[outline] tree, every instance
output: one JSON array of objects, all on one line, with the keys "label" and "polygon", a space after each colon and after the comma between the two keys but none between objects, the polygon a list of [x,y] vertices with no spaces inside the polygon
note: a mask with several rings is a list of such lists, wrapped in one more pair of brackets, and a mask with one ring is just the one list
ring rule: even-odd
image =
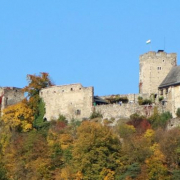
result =
[{"label": "tree", "polygon": [[29,100],[28,104],[33,111],[35,118],[37,118],[39,114],[38,107],[39,101],[40,103],[40,98],[39,93],[42,88],[48,87],[53,85],[53,84],[50,79],[48,73],[42,72],[39,76],[35,75],[27,75],[27,79],[29,83],[28,86],[27,86],[23,88],[23,92],[27,93],[28,98]]},{"label": "tree", "polygon": [[[87,122],[87,121],[82,123],[77,132],[77,138],[75,141],[73,149],[73,159],[72,163],[76,172],[81,172],[83,175],[83,179],[102,179],[106,177],[108,173],[104,173],[104,169],[105,169],[109,172],[111,172],[111,176],[114,173],[119,165],[119,161],[118,160],[119,158],[121,145],[116,135],[112,133],[112,132],[108,127],[104,126],[103,126],[99,123],[91,122]],[[103,177],[102,173],[106,175]]]},{"label": "tree", "polygon": [[32,109],[27,105],[27,100],[25,100],[19,103],[8,107],[4,109],[3,114],[2,121],[3,119],[4,123],[10,127],[10,129],[14,129],[16,130],[25,132],[30,130],[31,128],[32,130],[32,125],[34,118]]},{"label": "tree", "polygon": [[158,179],[159,180],[163,179],[165,180],[169,179],[168,174],[168,170],[165,164],[165,158],[164,154],[160,151],[159,145],[156,143],[152,146],[153,154],[150,158],[147,158],[145,162],[147,167],[148,177],[149,180],[154,180]]},{"label": "tree", "polygon": [[172,118],[172,114],[169,112],[165,112],[161,114],[159,114],[157,108],[155,108],[154,111],[153,115],[148,119],[148,120],[152,126],[152,128],[157,129],[159,127],[163,128],[164,130],[167,124],[168,120]]}]

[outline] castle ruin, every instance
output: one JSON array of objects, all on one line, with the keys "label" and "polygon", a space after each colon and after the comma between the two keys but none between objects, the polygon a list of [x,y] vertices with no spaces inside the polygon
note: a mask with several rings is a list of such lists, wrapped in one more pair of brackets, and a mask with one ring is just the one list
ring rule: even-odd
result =
[{"label": "castle ruin", "polygon": [[23,100],[24,98],[24,94],[21,90],[21,88],[11,87],[0,87],[0,111],[2,112],[4,108],[8,107],[7,106],[15,104]]},{"label": "castle ruin", "polygon": [[79,119],[86,119],[89,117],[93,110],[93,103],[94,91],[93,87],[84,87],[80,84],[71,84],[69,85],[57,86],[53,86],[45,88],[40,91],[40,96],[43,100],[45,104],[46,114],[45,112],[45,117],[47,120],[58,119],[59,115],[64,115],[68,119],[74,119],[72,118]]},{"label": "castle ruin", "polygon": [[[113,104],[106,101],[110,96],[101,96],[103,97],[94,96],[94,87],[84,87],[80,84],[74,84],[58,86],[54,86],[43,88],[40,92],[40,96],[43,100],[45,104],[45,118],[49,121],[53,119],[58,119],[59,115],[64,115],[68,120],[73,119],[85,119],[89,118],[93,111],[97,111],[101,113],[103,117],[108,119],[113,118],[129,118],[130,114],[136,113],[147,116],[150,116],[153,112],[153,108],[157,107],[160,112],[170,111],[175,118],[176,116],[176,112],[179,107],[180,109],[180,66],[177,66],[177,53],[167,53],[160,49],[158,52],[151,51],[140,56],[139,61],[139,94],[117,95],[118,97],[127,99],[127,102],[123,103],[118,101]],[[22,93],[21,89],[17,88],[0,88],[0,107],[1,111],[9,105],[12,105],[19,102],[24,98],[24,94]],[[138,101],[139,97],[146,99],[153,99],[152,104],[139,105]]]}]

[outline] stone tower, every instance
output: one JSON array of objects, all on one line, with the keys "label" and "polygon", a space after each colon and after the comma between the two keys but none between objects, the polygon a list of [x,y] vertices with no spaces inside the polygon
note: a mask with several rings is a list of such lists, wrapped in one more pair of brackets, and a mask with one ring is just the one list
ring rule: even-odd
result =
[{"label": "stone tower", "polygon": [[158,86],[160,85],[171,69],[173,67],[177,65],[177,54],[175,53],[167,53],[162,50],[157,51],[159,52],[155,52],[151,51],[142,55],[140,55],[140,62],[139,79],[139,90],[140,94],[149,94],[149,95],[158,93]]}]

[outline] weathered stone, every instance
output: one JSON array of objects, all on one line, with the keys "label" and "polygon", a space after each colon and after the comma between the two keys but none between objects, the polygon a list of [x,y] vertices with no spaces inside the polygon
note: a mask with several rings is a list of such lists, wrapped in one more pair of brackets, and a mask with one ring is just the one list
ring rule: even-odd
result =
[{"label": "weathered stone", "polygon": [[76,119],[80,119],[89,118],[91,114],[93,109],[92,104],[93,106],[93,98],[94,96],[93,87],[84,87],[80,84],[72,84],[68,85],[58,86],[53,86],[46,88],[42,89],[40,92],[40,96],[43,100],[45,104],[46,114],[45,113],[45,118],[49,121],[53,119],[58,119],[59,115],[63,115],[67,117],[70,120],[74,118]]},{"label": "weathered stone", "polygon": [[2,114],[3,110],[3,109],[10,105],[16,104],[17,103],[23,100],[24,98],[24,94],[21,89],[22,88],[10,87],[1,87],[0,90],[0,109]]},{"label": "weathered stone", "polygon": [[140,56],[140,62],[139,83],[139,89],[141,94],[150,94],[148,95],[154,94],[158,94],[158,88],[171,69],[173,67],[177,65],[177,55],[176,53],[172,53],[168,54],[165,52],[154,52],[150,51],[150,52],[144,54]]}]

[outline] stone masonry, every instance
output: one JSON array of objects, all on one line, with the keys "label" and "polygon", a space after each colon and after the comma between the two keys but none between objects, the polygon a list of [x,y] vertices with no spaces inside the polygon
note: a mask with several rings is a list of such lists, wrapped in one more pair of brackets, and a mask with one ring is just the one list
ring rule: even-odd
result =
[{"label": "stone masonry", "polygon": [[140,61],[139,80],[139,89],[141,94],[149,94],[149,95],[158,93],[158,88],[161,83],[167,75],[171,69],[173,67],[177,65],[177,54],[175,53],[171,53],[167,54],[167,53],[162,51],[154,52],[150,51],[150,52],[144,54],[140,56]]},{"label": "stone masonry", "polygon": [[21,90],[20,88],[12,87],[0,87],[0,109],[2,114],[3,109],[10,105],[16,104],[17,103],[24,99],[24,94]]},{"label": "stone masonry", "polygon": [[[84,87],[80,84],[74,84],[58,86],[53,86],[45,88],[40,91],[40,96],[43,100],[45,104],[45,118],[49,121],[58,119],[59,115],[64,115],[68,120],[75,119],[83,120],[84,119],[88,119],[93,111],[97,111],[101,112],[104,118],[129,118],[130,114],[136,113],[147,116],[151,115],[153,111],[153,108],[158,106],[159,112],[170,111],[173,115],[174,118],[176,110],[180,107],[180,81],[178,81],[179,84],[173,85],[160,89],[160,92],[158,89],[160,85],[167,75],[172,69],[177,67],[177,57],[176,53],[172,53],[168,54],[161,50],[157,52],[149,52],[141,55],[139,61],[140,65],[139,76],[139,88],[140,94],[116,95],[119,97],[125,97],[128,99],[128,103],[117,102],[117,104],[110,104],[94,106],[94,91],[93,87]],[[24,97],[24,95],[20,88],[11,88],[7,87],[5,88],[0,88],[0,106],[1,112],[6,107],[17,103],[21,101]],[[147,105],[149,104],[143,106],[138,104],[138,97],[142,97],[143,99],[147,99],[154,98],[154,105]],[[164,104],[159,102],[159,99],[162,95],[165,99]],[[100,98],[105,99],[111,97],[109,96],[103,96]],[[180,78],[180,72],[179,75]]]},{"label": "stone masonry", "polygon": [[46,88],[45,88],[40,91],[40,95],[43,100],[45,104],[45,106],[46,112],[44,117],[49,121],[53,119],[58,119],[59,115],[63,115],[69,120],[74,119],[72,118],[80,119],[84,119],[89,118],[92,112],[93,108],[93,98],[94,92],[93,87],[84,87],[80,84],[72,84],[68,85],[58,86],[53,86]]}]

